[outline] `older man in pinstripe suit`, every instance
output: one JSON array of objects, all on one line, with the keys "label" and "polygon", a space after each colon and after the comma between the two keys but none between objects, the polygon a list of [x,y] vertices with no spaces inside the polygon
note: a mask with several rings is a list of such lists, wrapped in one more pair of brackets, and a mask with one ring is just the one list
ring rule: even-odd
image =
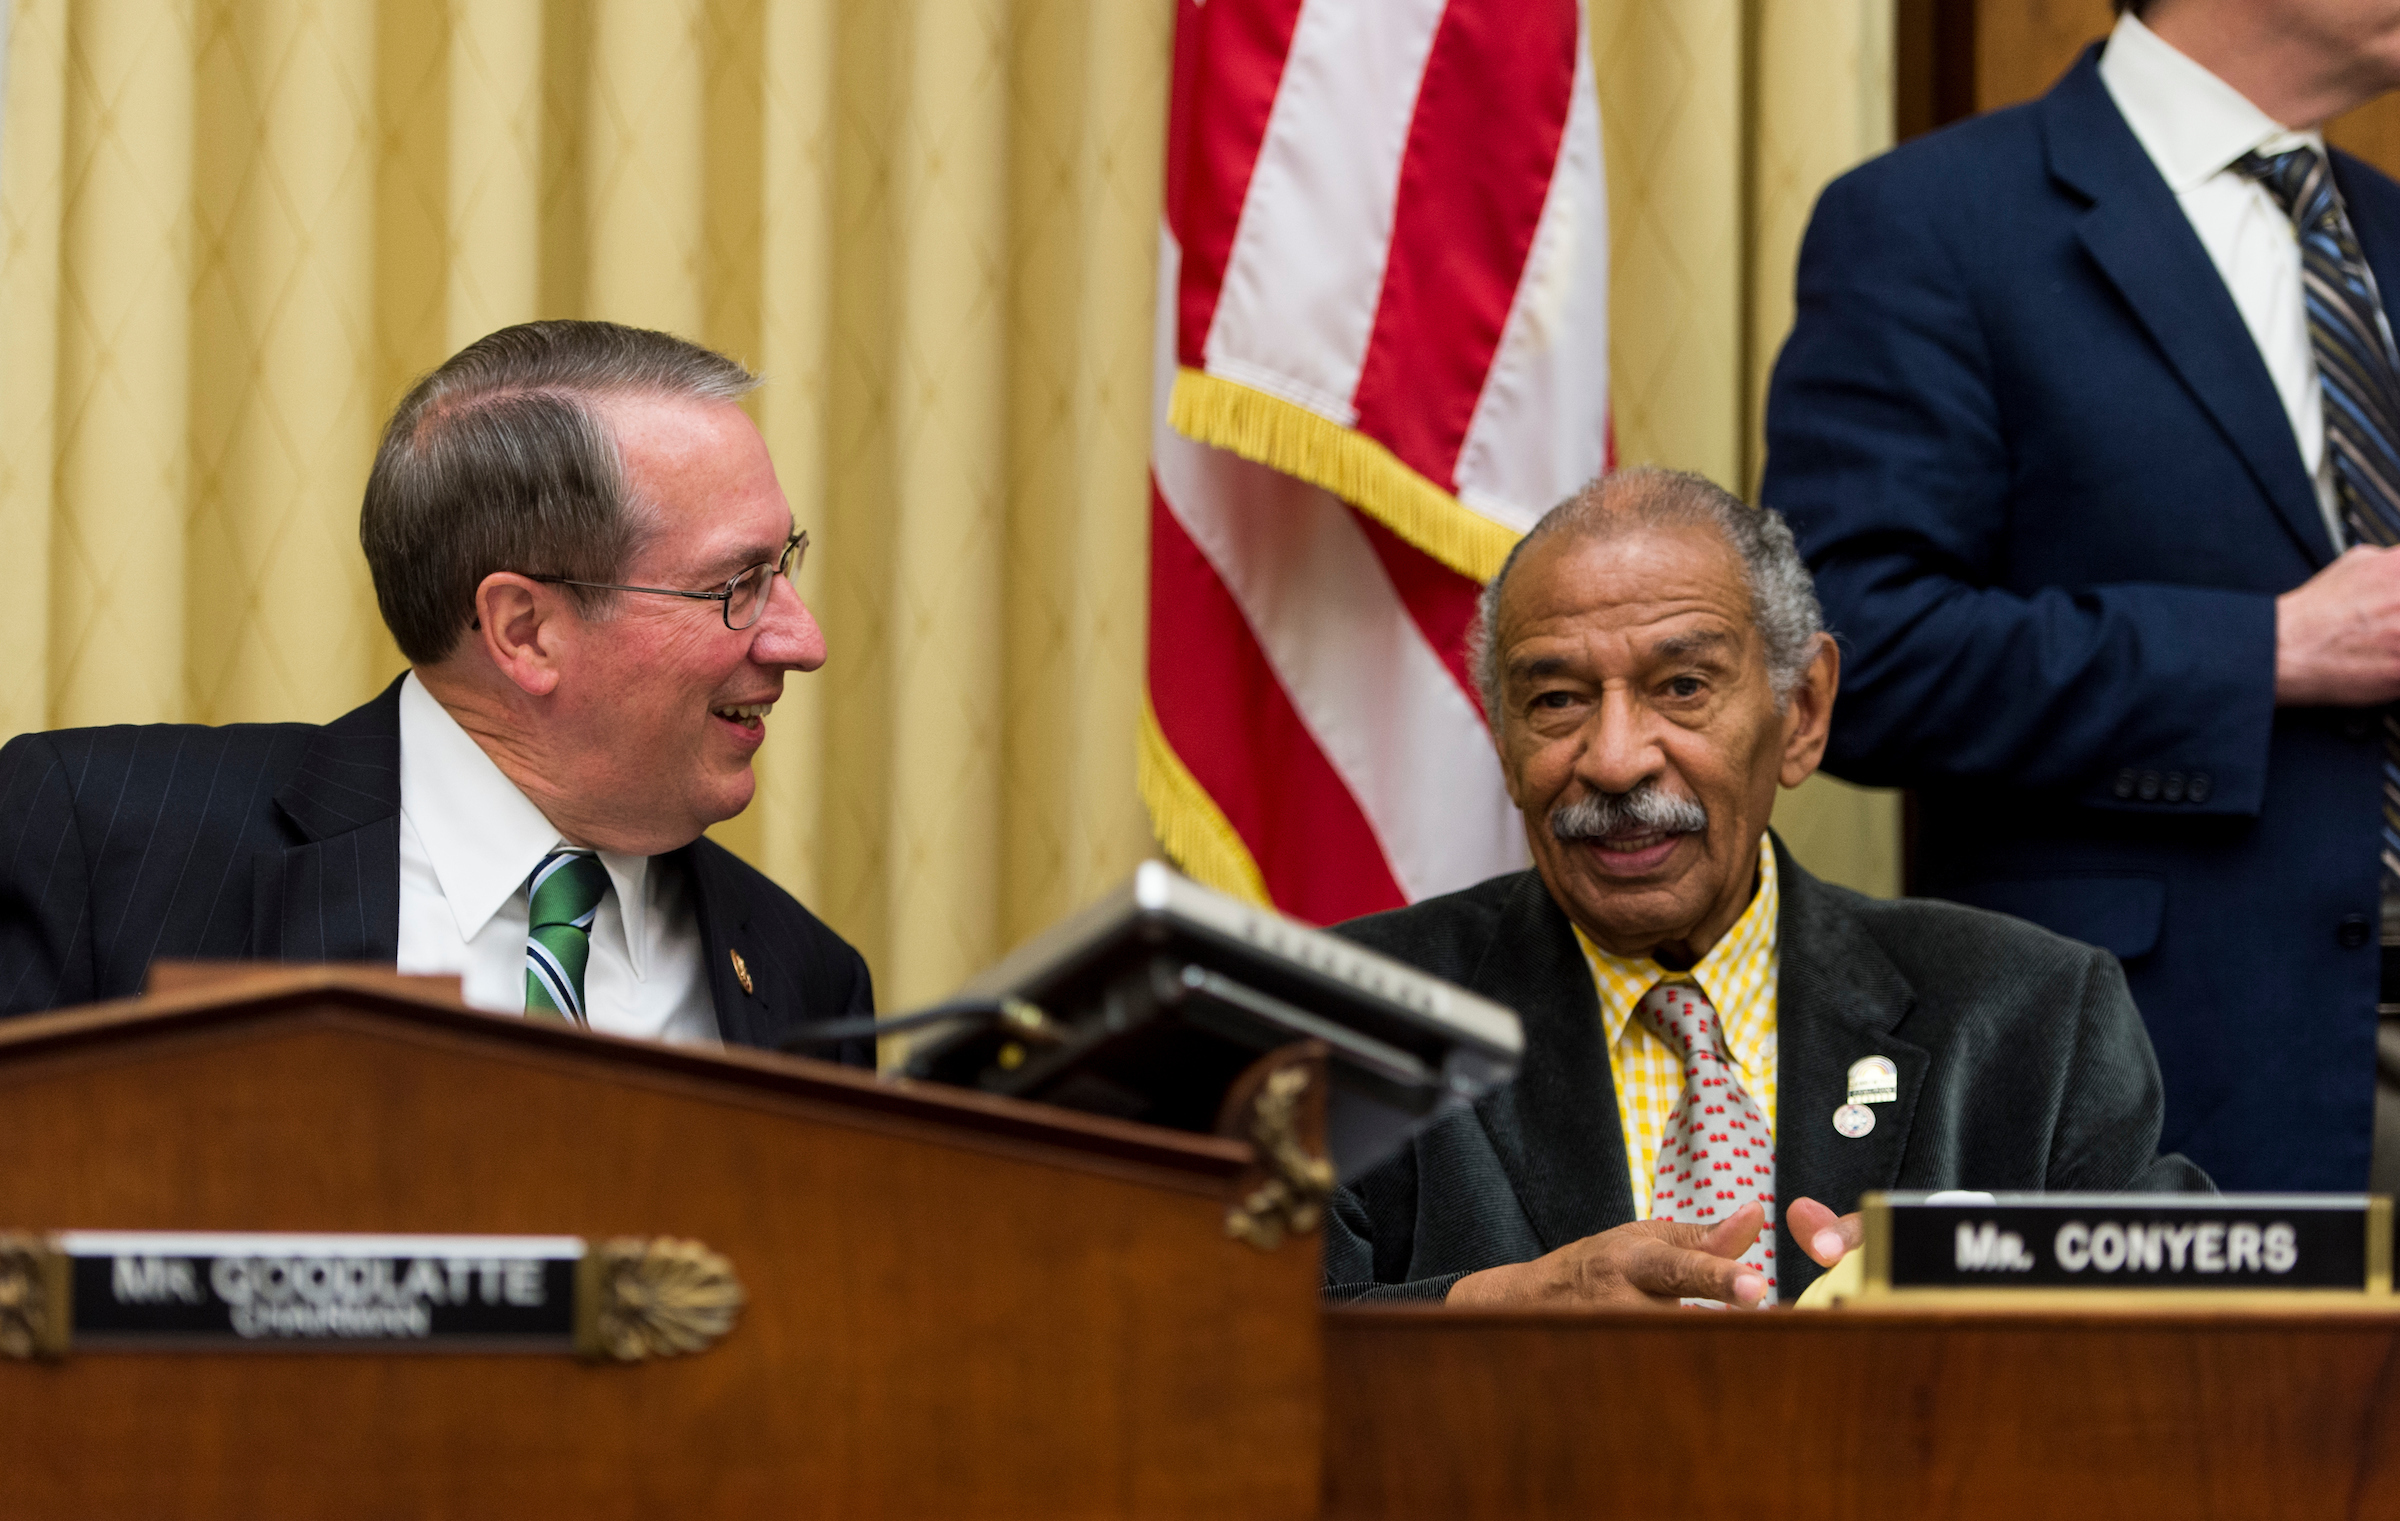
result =
[{"label": "older man in pinstripe suit", "polygon": [[360,530],[383,613],[413,669],[374,700],[331,724],[121,727],[23,735],[0,750],[0,1015],[136,994],[159,957],[369,961],[460,976],[470,1003],[627,1035],[699,1043],[779,1044],[808,1022],[871,1012],[870,977],[857,952],[765,878],[701,836],[751,801],[751,762],[786,673],[820,666],[825,642],[789,578],[804,548],[758,433],[735,403],[757,381],[732,361],[668,335],[591,322],[544,322],[503,330],[468,347],[418,384],[389,423],[367,487]]}]

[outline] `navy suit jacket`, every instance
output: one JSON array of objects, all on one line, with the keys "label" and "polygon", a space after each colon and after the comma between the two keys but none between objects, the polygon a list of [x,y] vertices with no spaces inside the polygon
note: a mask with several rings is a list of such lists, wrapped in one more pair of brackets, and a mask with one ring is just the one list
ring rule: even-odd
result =
[{"label": "navy suit jacket", "polygon": [[[398,948],[400,782],[398,681],[377,698],[330,724],[120,726],[22,735],[0,748],[0,1016],[139,994],[154,958],[395,962]],[[770,880],[704,838],[674,853],[693,889],[720,1033],[728,1044],[773,1047],[809,1022],[871,1013],[870,974],[858,953]],[[864,1043],[818,1054],[871,1065]],[[745,991],[731,962],[738,949],[751,975]]]},{"label": "navy suit jacket", "polygon": [[[2152,1035],[2168,1096],[2162,1147],[2186,1153],[2227,1189],[2360,1189],[2366,1181],[2373,1092],[2381,749],[2375,712],[2276,708],[2274,600],[2328,563],[2333,551],[2290,424],[2255,345],[2204,247],[2099,80],[2095,48],[2046,97],[1907,144],[1834,182],[1819,202],[1801,253],[1797,321],[1770,386],[1763,500],[1791,521],[1846,657],[1827,768],[1856,782],[1917,788],[1916,890],[2013,913],[2117,954]],[[2337,151],[2333,170],[2382,291],[2400,294],[2400,187]]]}]

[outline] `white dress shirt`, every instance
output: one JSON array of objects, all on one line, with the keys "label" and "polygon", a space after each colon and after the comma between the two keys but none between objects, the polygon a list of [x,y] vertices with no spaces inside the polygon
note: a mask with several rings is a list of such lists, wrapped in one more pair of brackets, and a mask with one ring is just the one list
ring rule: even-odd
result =
[{"label": "white dress shirt", "polygon": [[[460,975],[467,1003],[494,1012],[524,1012],[530,877],[545,855],[565,843],[558,831],[411,673],[400,694],[401,791],[399,971]],[[600,852],[612,889],[601,900],[592,929],[585,998],[591,1028],[606,1033],[694,1044],[717,1044],[719,1037],[700,931],[687,882],[662,859]]]},{"label": "white dress shirt", "polygon": [[2305,145],[2326,152],[2320,133],[2289,131],[2210,71],[2164,41],[2129,11],[2119,17],[2099,64],[2100,79],[2174,195],[2218,270],[2255,342],[2284,406],[2335,548],[2349,543],[2326,453],[2321,389],[2307,323],[2297,233],[2290,217],[2264,186],[2230,167],[2247,151],[2268,156]]}]

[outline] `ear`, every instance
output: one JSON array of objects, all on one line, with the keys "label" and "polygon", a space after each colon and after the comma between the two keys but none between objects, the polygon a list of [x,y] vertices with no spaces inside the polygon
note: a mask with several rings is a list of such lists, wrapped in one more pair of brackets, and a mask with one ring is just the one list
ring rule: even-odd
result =
[{"label": "ear", "polygon": [[496,572],[484,578],[475,595],[476,626],[470,632],[494,667],[530,696],[544,697],[557,687],[576,618],[561,590],[512,572]]},{"label": "ear", "polygon": [[1797,787],[1818,769],[1828,742],[1831,715],[1839,681],[1839,647],[1830,635],[1819,633],[1817,651],[1789,695],[1783,718],[1783,747],[1779,781],[1784,788]]}]

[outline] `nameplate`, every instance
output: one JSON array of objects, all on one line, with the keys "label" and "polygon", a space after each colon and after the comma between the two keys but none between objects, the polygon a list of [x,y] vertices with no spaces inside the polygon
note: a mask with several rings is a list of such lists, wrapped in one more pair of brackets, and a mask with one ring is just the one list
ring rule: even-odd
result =
[{"label": "nameplate", "polygon": [[46,1235],[0,1234],[0,1357],[62,1356],[71,1351],[426,1351],[572,1353],[596,1360],[630,1361],[702,1350],[731,1328],[743,1295],[729,1263],[697,1242],[657,1238],[591,1242],[567,1236],[407,1235],[73,1231]]},{"label": "nameplate", "polygon": [[1862,1205],[1865,1228],[1864,1294],[1967,1291],[2276,1293],[2317,1291],[2388,1294],[2391,1288],[2391,1217],[2389,1200],[2350,1195],[1978,1194],[1868,1194]]}]

